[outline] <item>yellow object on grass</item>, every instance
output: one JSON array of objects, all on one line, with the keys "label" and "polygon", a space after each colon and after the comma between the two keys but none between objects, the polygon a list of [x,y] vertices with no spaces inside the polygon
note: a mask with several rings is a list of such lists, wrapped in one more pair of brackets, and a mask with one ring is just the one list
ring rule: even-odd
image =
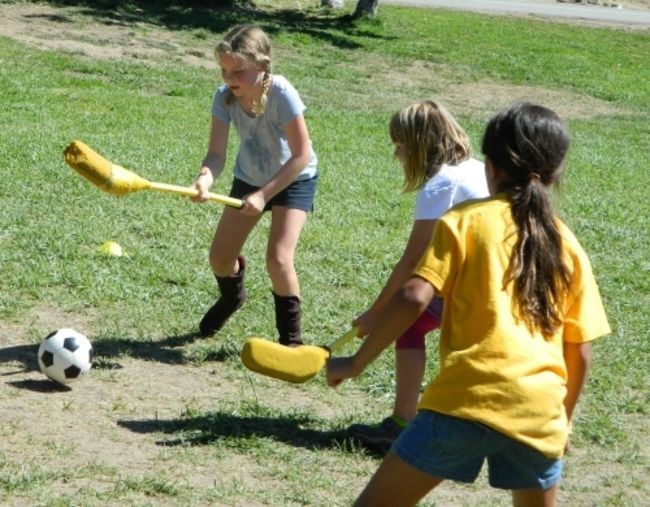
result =
[{"label": "yellow object on grass", "polygon": [[332,353],[357,335],[358,329],[354,328],[343,336],[328,346],[316,346],[306,345],[295,347],[290,347],[256,337],[249,338],[245,343],[241,352],[241,360],[246,367],[255,372],[277,379],[294,383],[303,383],[317,375],[323,368]]},{"label": "yellow object on grass", "polygon": [[124,255],[124,252],[121,246],[117,243],[113,241],[107,241],[98,247],[98,251],[104,254],[109,255],[116,256],[120,257]]}]

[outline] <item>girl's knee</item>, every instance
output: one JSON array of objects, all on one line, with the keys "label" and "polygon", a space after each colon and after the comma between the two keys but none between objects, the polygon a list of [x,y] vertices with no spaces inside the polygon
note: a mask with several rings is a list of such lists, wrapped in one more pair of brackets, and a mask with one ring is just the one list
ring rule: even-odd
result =
[{"label": "girl's knee", "polygon": [[277,252],[270,252],[267,256],[266,260],[267,270],[271,276],[286,276],[294,272],[293,256],[285,253]]},{"label": "girl's knee", "polygon": [[211,248],[209,256],[209,261],[212,272],[218,276],[230,276],[235,274],[239,271],[238,260],[238,254],[230,255],[225,255],[224,252],[217,249]]},{"label": "girl's knee", "polygon": [[425,349],[425,336],[423,333],[411,332],[407,332],[400,336],[395,342],[395,347],[397,350],[406,349]]},{"label": "girl's knee", "polygon": [[439,325],[439,321],[432,315],[428,311],[424,311],[409,328],[405,333],[396,340],[395,345],[396,349],[425,349],[425,340],[426,334],[440,326]]}]

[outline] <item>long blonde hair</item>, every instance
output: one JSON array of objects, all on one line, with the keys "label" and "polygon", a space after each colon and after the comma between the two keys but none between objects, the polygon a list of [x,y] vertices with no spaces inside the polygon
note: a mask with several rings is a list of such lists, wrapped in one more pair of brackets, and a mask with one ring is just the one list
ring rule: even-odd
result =
[{"label": "long blonde hair", "polygon": [[472,150],[470,144],[470,139],[454,118],[444,106],[432,100],[425,100],[408,106],[394,114],[390,122],[389,129],[391,140],[404,146],[406,157],[404,165],[404,192],[417,190],[445,164],[456,165],[472,156]]},{"label": "long blonde hair", "polygon": [[[253,106],[253,111],[256,116],[262,115],[266,108],[271,81],[271,45],[269,37],[259,26],[253,25],[238,25],[229,30],[222,41],[218,43],[214,50],[215,58],[218,58],[220,54],[234,54],[253,61],[258,68],[264,70],[262,86],[262,94],[259,103],[257,101]],[[226,98],[226,102],[230,104],[235,101],[235,96],[230,91]]]}]

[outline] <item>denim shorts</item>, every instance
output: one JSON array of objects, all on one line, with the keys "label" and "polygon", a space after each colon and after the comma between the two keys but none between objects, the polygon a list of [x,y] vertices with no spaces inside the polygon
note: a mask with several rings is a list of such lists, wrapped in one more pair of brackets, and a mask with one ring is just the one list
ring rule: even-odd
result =
[{"label": "denim shorts", "polygon": [[421,410],[394,443],[391,450],[405,462],[423,472],[445,479],[468,483],[475,481],[486,458],[488,463],[488,474],[489,482],[492,487],[511,490],[518,489],[547,489],[558,483],[561,478],[563,465],[562,460],[548,458],[538,451],[480,423],[445,415],[427,410]]},{"label": "denim shorts", "polygon": [[[289,208],[304,210],[308,212],[313,211],[315,195],[318,179],[318,174],[312,178],[294,181],[268,201],[265,206],[264,211],[269,211],[274,206],[281,206]],[[247,195],[256,191],[260,188],[249,184],[235,177],[229,195],[240,199]]]}]

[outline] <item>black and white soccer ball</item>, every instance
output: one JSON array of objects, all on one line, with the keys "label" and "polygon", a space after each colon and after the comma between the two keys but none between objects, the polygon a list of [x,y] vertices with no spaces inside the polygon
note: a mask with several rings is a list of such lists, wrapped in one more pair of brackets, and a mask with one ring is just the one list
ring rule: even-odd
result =
[{"label": "black and white soccer ball", "polygon": [[68,384],[89,371],[91,367],[93,351],[92,345],[86,336],[72,329],[64,328],[53,332],[43,339],[38,351],[38,361],[41,371],[50,379],[62,384]]}]

